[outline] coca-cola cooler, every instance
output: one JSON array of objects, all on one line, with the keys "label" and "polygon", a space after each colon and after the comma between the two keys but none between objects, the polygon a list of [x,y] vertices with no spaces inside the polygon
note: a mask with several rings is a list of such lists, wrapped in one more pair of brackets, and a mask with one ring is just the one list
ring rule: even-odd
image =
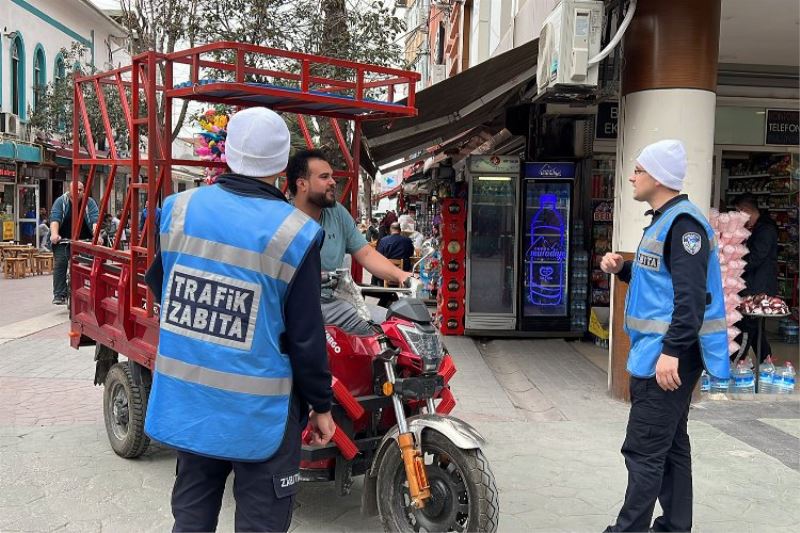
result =
[{"label": "coca-cola cooler", "polygon": [[466,162],[466,175],[469,186],[468,194],[467,241],[467,275],[465,329],[467,334],[479,334],[483,332],[515,331],[517,327],[518,307],[518,261],[517,250],[519,191],[521,162],[517,156],[490,155],[486,156],[470,156]]},{"label": "coca-cola cooler", "polygon": [[568,162],[530,162],[523,165],[522,180],[519,255],[519,310],[518,329],[524,331],[536,331],[556,336],[561,332],[569,332],[571,328],[570,315],[570,234],[575,172],[575,164]]}]

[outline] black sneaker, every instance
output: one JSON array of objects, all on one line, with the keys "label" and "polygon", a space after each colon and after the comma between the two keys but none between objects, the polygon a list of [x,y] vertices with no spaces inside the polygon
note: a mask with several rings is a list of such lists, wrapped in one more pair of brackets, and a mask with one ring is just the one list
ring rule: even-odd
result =
[{"label": "black sneaker", "polygon": [[66,303],[66,299],[62,297],[55,297],[52,302],[52,304],[57,305],[65,305]]}]

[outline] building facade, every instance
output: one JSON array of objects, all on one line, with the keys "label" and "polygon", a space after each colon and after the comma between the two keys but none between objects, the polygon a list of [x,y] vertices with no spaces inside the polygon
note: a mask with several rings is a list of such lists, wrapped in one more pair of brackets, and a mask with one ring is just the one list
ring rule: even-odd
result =
[{"label": "building facade", "polygon": [[[69,152],[64,146],[61,150],[44,142],[28,124],[31,112],[37,105],[38,93],[56,79],[64,76],[72,68],[108,70],[129,62],[125,29],[100,10],[89,0],[0,0],[0,141],[0,216],[3,220],[3,238],[33,242],[40,207],[49,210],[54,199],[65,190],[65,183],[71,174]],[[78,43],[84,50],[77,65],[67,65],[61,49],[71,49],[73,43]]]},{"label": "building facade", "polygon": [[[586,99],[544,98],[537,89],[537,48],[543,23],[559,2],[555,0],[445,0],[428,2],[426,11],[414,15],[428,42],[420,46],[417,35],[407,52],[429,51],[414,57],[415,69],[423,75],[422,90],[416,94],[420,115],[413,120],[366,127],[367,142],[377,165],[386,167],[401,156],[408,166],[426,160],[426,167],[453,163],[456,171],[468,156],[479,154],[515,155],[525,162],[569,162],[576,167],[571,218],[583,235],[589,264],[585,311],[595,309],[619,324],[624,296],[599,269],[598,260],[607,250],[633,252],[648,221],[642,208],[633,199],[629,178],[638,150],[659,138],[681,138],[690,153],[685,192],[702,209],[731,209],[737,195],[751,191],[763,201],[761,207],[778,225],[782,243],[779,253],[779,294],[792,306],[798,306],[798,148],[800,93],[800,50],[797,46],[800,5],[793,0],[770,0],[758,3],[744,0],[639,0],[632,22],[612,54],[600,64],[599,85]],[[610,40],[633,1],[607,0],[602,5],[605,12],[604,44]],[[615,382],[624,373],[625,346],[620,328],[612,329],[618,333],[610,363]]]}]

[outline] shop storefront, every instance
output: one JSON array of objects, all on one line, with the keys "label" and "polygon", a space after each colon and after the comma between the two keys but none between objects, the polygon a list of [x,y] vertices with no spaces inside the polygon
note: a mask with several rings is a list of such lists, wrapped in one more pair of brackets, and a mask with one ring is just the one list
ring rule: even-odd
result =
[{"label": "shop storefront", "polygon": [[46,179],[41,179],[37,176],[47,171],[40,169],[33,169],[13,163],[0,163],[0,219],[2,219],[2,240],[12,240],[38,247],[40,243],[37,228],[40,222],[40,209],[43,205],[42,200],[43,192],[42,188],[46,185]]}]

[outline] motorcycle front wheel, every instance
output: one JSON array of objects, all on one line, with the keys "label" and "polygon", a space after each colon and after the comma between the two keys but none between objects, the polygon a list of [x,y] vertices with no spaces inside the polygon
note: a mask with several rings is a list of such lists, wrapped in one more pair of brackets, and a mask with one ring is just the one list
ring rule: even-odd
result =
[{"label": "motorcycle front wheel", "polygon": [[497,530],[499,515],[498,494],[493,474],[485,457],[479,449],[464,450],[457,447],[441,433],[428,429],[423,434],[422,451],[431,492],[431,496],[423,509],[417,509],[412,506],[404,467],[398,445],[387,450],[379,467],[377,481],[377,499],[380,518],[385,531],[422,532],[493,532]]}]

